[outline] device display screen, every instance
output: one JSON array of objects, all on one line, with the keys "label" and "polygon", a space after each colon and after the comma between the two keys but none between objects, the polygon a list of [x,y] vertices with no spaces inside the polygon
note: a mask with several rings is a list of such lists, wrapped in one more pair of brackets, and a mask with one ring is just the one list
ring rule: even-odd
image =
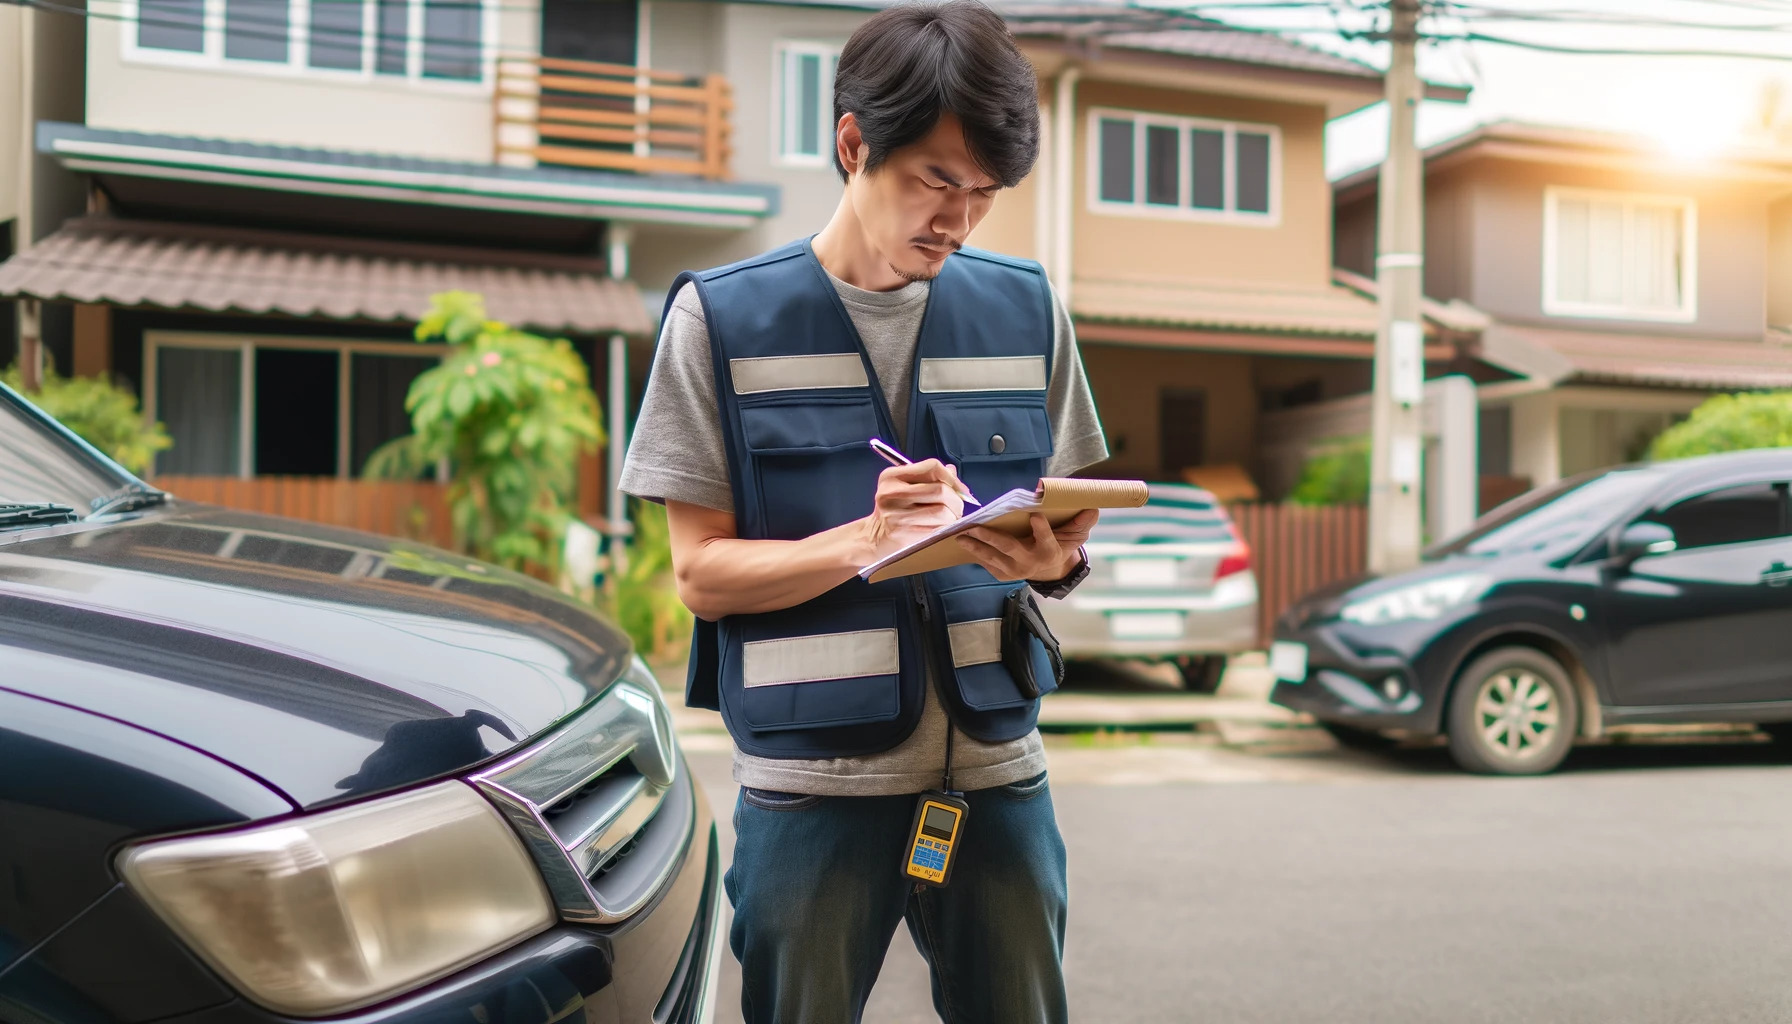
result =
[{"label": "device display screen", "polygon": [[928,806],[924,815],[921,832],[929,837],[944,841],[950,841],[957,817],[952,811],[936,806]]}]

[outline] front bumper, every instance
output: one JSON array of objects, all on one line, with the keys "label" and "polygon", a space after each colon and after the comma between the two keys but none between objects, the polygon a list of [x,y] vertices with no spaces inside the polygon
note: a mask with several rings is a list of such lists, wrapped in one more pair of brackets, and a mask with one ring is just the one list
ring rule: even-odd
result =
[{"label": "front bumper", "polygon": [[1406,656],[1395,653],[1362,653],[1336,634],[1331,624],[1301,629],[1278,628],[1275,642],[1305,645],[1308,663],[1303,680],[1278,679],[1270,694],[1271,702],[1296,711],[1308,713],[1324,722],[1370,730],[1397,729],[1418,734],[1437,734],[1441,729],[1440,701],[1431,698],[1421,676]]},{"label": "front bumper", "polygon": [[[683,862],[653,904],[625,922],[609,927],[562,923],[480,963],[407,996],[345,1016],[330,1018],[330,1024],[545,1024],[568,1021],[601,1024],[710,1024],[724,932],[723,926],[722,868],[713,816],[699,788],[697,829]],[[240,999],[199,1012],[165,1020],[157,1024],[317,1024],[279,1016]]]}]

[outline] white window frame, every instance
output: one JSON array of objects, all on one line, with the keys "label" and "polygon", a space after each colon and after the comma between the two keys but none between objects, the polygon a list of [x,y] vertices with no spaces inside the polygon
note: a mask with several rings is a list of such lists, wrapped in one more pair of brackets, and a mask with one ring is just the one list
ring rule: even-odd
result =
[{"label": "white window frame", "polygon": [[300,77],[315,80],[401,86],[454,93],[490,94],[494,82],[499,24],[497,0],[479,0],[482,37],[479,80],[461,80],[426,77],[422,74],[424,10],[425,0],[408,0],[406,73],[402,75],[375,73],[378,38],[377,0],[362,0],[362,66],[360,70],[310,67],[309,62],[310,0],[288,0],[288,54],[285,62],[225,58],[225,0],[203,0],[203,51],[195,52],[141,46],[138,41],[140,0],[120,0],[121,59],[127,63],[193,68],[279,77]]},{"label": "white window frame", "polygon": [[[1542,270],[1542,308],[1545,315],[1578,318],[1691,323],[1698,317],[1698,241],[1697,202],[1691,197],[1558,186],[1546,186],[1544,197],[1544,227]],[[1558,297],[1558,242],[1559,202],[1564,198],[1624,203],[1628,222],[1631,207],[1636,205],[1678,206],[1682,212],[1681,306],[1676,311],[1564,300]]]},{"label": "white window frame", "polygon": [[[1263,228],[1279,227],[1282,213],[1282,136],[1278,125],[1181,116],[1115,108],[1090,108],[1086,122],[1086,200],[1089,212],[1106,215],[1216,223]],[[1134,199],[1130,202],[1105,200],[1101,194],[1101,148],[1100,127],[1102,120],[1126,120],[1134,123]],[[1223,211],[1189,208],[1189,172],[1192,150],[1190,130],[1220,131],[1223,135]],[[1178,205],[1174,207],[1145,202],[1145,176],[1146,128],[1172,126],[1178,129]],[[1269,210],[1263,213],[1236,210],[1236,138],[1239,131],[1269,136],[1268,184]]]},{"label": "white window frame", "polygon": [[[772,124],[772,151],[776,165],[810,169],[832,169],[834,162],[833,103],[831,61],[837,62],[842,49],[842,44],[817,41],[781,40],[773,48],[772,81],[775,85]],[[795,129],[796,109],[800,96],[792,81],[790,56],[812,56],[821,58],[821,88],[819,98],[820,152],[814,155],[794,153],[787,148]]]},{"label": "white window frame", "polygon": [[[234,475],[242,479],[255,478],[255,360],[257,349],[274,349],[334,352],[338,354],[336,479],[348,479],[359,473],[348,465],[352,457],[352,354],[446,357],[451,347],[445,344],[218,333],[150,330],[144,332],[142,408],[147,422],[157,422],[159,356],[161,348],[228,350],[239,352],[238,464]],[[154,474],[153,456],[148,475]]]}]

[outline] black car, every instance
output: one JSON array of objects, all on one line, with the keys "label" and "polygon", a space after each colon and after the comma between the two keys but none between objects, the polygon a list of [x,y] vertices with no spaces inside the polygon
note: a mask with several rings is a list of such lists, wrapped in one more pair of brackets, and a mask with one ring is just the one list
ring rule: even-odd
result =
[{"label": "black car", "polygon": [[1614,468],[1569,478],[1496,508],[1461,535],[1426,552],[1422,565],[1407,572],[1359,581],[1310,595],[1280,616],[1270,660],[1278,679],[1271,700],[1312,714],[1345,742],[1370,741],[1389,732],[1445,737],[1458,764],[1477,773],[1535,774],[1556,768],[1577,737],[1596,737],[1612,726],[1638,723],[1753,722],[1773,734],[1792,730],[1792,449],[1780,448]]},{"label": "black car", "polygon": [[229,1024],[321,1017],[354,1022],[679,1022],[708,1020],[720,945],[719,861],[711,812],[679,752],[659,685],[616,628],[541,583],[458,555],[393,539],[185,503],[150,488],[0,386],[0,1021],[42,1024],[85,1022]]}]

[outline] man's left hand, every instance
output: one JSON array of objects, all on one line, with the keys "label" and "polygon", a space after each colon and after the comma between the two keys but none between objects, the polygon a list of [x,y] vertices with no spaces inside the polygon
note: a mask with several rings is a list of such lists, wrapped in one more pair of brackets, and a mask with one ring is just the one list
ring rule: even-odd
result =
[{"label": "man's left hand", "polygon": [[1031,515],[1031,537],[1017,538],[987,527],[973,527],[955,540],[979,564],[1000,580],[1029,580],[1049,582],[1063,579],[1075,569],[1080,557],[1079,549],[1086,541],[1098,518],[1098,510],[1087,509],[1054,531],[1042,514]]}]

